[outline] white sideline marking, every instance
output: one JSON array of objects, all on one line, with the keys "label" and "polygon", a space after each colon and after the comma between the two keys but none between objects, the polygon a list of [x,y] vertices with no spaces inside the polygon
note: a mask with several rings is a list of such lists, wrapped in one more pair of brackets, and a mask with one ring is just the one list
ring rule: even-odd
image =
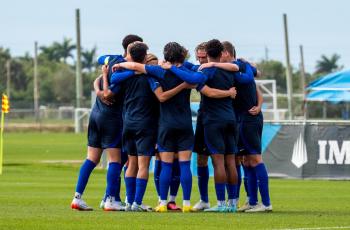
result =
[{"label": "white sideline marking", "polygon": [[292,228],[278,229],[274,229],[277,230],[316,230],[331,229],[350,229],[350,226],[337,226],[335,227],[321,227],[305,228]]}]

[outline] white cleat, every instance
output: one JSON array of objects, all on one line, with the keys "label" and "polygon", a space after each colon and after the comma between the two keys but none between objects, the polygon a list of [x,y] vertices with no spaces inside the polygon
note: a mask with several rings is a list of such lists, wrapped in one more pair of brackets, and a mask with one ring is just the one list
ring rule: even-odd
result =
[{"label": "white cleat", "polygon": [[249,204],[249,202],[246,202],[243,206],[238,209],[238,212],[245,212],[245,211],[250,209],[254,207],[254,206]]},{"label": "white cleat", "polygon": [[125,206],[125,210],[126,212],[131,211],[133,211],[131,209],[132,205],[130,203],[126,203]]},{"label": "white cleat", "polygon": [[271,212],[272,210],[272,205],[266,206],[262,204],[258,204],[254,206],[253,206],[249,209],[244,212],[249,213],[264,212]]},{"label": "white cleat", "polygon": [[131,211],[138,212],[152,212],[153,210],[150,206],[144,205],[143,204],[139,205],[138,204],[134,202],[131,207]]},{"label": "white cleat", "polygon": [[78,198],[74,198],[71,204],[71,208],[76,210],[83,211],[92,211],[93,209],[86,204],[84,200]]},{"label": "white cleat", "polygon": [[119,200],[119,202],[115,201],[115,197],[109,196],[106,200],[104,204],[103,210],[106,211],[124,211],[125,209],[125,208]]},{"label": "white cleat", "polygon": [[192,209],[194,211],[205,211],[203,210],[208,209],[210,208],[210,204],[209,202],[205,202],[201,200],[195,204]]}]

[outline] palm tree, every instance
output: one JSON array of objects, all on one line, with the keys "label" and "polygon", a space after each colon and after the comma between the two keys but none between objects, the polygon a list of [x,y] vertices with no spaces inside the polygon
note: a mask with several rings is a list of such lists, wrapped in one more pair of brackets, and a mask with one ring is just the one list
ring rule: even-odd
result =
[{"label": "palm tree", "polygon": [[72,40],[73,39],[64,38],[62,43],[54,42],[53,47],[55,47],[57,50],[58,54],[61,60],[62,58],[63,60],[63,62],[66,63],[68,57],[69,59],[69,57],[73,58],[72,51],[77,48],[75,44],[71,44]]},{"label": "palm tree", "polygon": [[340,55],[336,54],[334,54],[329,58],[324,55],[322,55],[320,60],[317,61],[316,68],[316,74],[326,74],[339,70],[343,68],[343,66],[339,66],[338,64],[339,58],[340,60]]},{"label": "palm tree", "polygon": [[41,52],[41,56],[42,55],[47,59],[50,61],[58,61],[60,60],[60,56],[59,56],[57,48],[53,46],[41,46],[40,48]]},{"label": "palm tree", "polygon": [[95,60],[97,48],[96,46],[89,50],[83,50],[81,54],[82,54],[82,65],[83,69],[87,69],[90,72],[92,72],[93,68],[97,67],[96,66],[96,60]]}]

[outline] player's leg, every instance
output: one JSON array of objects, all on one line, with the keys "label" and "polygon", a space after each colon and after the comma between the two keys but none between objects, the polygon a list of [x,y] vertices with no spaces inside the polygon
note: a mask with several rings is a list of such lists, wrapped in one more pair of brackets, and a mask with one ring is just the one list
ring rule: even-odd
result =
[{"label": "player's leg", "polygon": [[239,203],[240,194],[240,190],[242,182],[242,178],[241,167],[243,159],[243,158],[244,157],[239,155],[240,152],[236,155],[235,160],[236,167],[237,173],[237,189],[236,193],[237,197],[237,207]]},{"label": "player's leg", "polygon": [[172,176],[170,186],[170,193],[169,200],[167,205],[167,209],[173,211],[180,211],[181,209],[176,204],[176,197],[179,189],[180,183],[180,166],[178,156],[178,155],[176,152],[174,159],[173,165]]},{"label": "player's leg", "polygon": [[99,163],[102,152],[102,149],[88,146],[87,152],[87,157],[80,169],[75,193],[74,198],[71,204],[71,208],[76,210],[89,211],[93,209],[87,205],[86,204],[82,198],[82,196],[88,182],[91,173],[98,163]]},{"label": "player's leg", "polygon": [[192,211],[192,209],[190,201],[192,189],[192,182],[191,161],[191,150],[188,150],[184,151],[179,151],[179,163],[181,172],[180,179],[181,184],[183,192],[183,206],[182,211],[184,212],[188,212]]},{"label": "player's leg", "polygon": [[138,156],[137,158],[136,154],[129,154],[128,163],[128,167],[125,174],[125,181],[126,191],[127,201],[125,209],[125,211],[129,211],[131,210],[131,206],[133,203],[135,199],[136,187],[136,178],[138,170]]},{"label": "player's leg", "polygon": [[148,181],[149,173],[149,168],[151,156],[139,155],[138,158],[138,171],[136,179],[136,187],[135,200],[132,206],[132,211],[146,211],[148,210],[144,210],[142,206],[143,202],[143,198],[145,193]]},{"label": "player's leg", "polygon": [[161,164],[161,166],[162,170],[161,170],[159,183],[160,197],[161,199],[159,204],[156,208],[155,211],[159,212],[163,212],[167,211],[167,204],[169,188],[170,185],[173,166],[174,156],[175,152],[160,152]]},{"label": "player's leg", "polygon": [[196,211],[200,211],[206,209],[210,207],[208,193],[209,172],[208,163],[208,158],[210,154],[209,154],[205,145],[204,134],[204,128],[202,122],[202,121],[200,114],[197,118],[197,121],[195,133],[194,150],[197,154],[197,163],[198,187],[200,195],[200,201],[195,204],[193,208]]},{"label": "player's leg", "polygon": [[106,151],[108,156],[109,166],[108,164],[107,179],[107,183],[106,194],[107,198],[104,206],[104,210],[107,211],[119,211],[124,210],[124,206],[123,206],[120,201],[120,197],[118,201],[115,195],[119,194],[120,188],[120,183],[121,161],[121,152],[120,148],[107,148]]},{"label": "player's leg", "polygon": [[154,172],[154,181],[156,189],[156,191],[158,196],[158,200],[160,203],[160,197],[159,182],[161,170],[161,161],[158,151],[155,155],[155,159]]},{"label": "player's leg", "polygon": [[226,185],[228,193],[227,210],[227,211],[231,212],[235,212],[237,208],[237,198],[238,200],[237,189],[238,179],[236,166],[235,162],[235,158],[234,154],[227,154],[229,155],[225,155],[225,166],[227,178],[227,185]]},{"label": "player's leg", "polygon": [[214,212],[226,212],[226,201],[225,197],[226,189],[227,178],[226,174],[224,152],[225,154],[225,124],[214,123],[210,124],[204,126],[205,142],[208,149],[211,154],[211,157],[214,169],[214,178],[215,186],[217,201],[217,205],[211,208],[203,210],[205,211]]}]

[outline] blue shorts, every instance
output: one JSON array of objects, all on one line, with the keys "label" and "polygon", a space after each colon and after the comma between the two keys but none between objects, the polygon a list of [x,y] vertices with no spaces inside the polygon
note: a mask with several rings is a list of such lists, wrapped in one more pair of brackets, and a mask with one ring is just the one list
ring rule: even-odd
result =
[{"label": "blue shorts", "polygon": [[204,127],[202,121],[202,117],[200,114],[197,118],[196,128],[194,138],[194,146],[193,151],[200,155],[210,156],[210,153],[205,143],[204,132]]},{"label": "blue shorts", "polygon": [[237,131],[237,126],[235,122],[228,122],[222,121],[224,122],[217,123],[205,124],[204,127],[204,133],[206,145],[207,146],[210,153],[211,154],[234,154],[238,152],[237,149],[236,141]]},{"label": "blue shorts", "polygon": [[123,151],[125,151],[128,155],[135,156],[153,156],[155,153],[155,147],[156,143],[157,133],[156,129],[137,129],[128,127],[124,127],[123,132]]},{"label": "blue shorts", "polygon": [[104,149],[109,148],[121,148],[122,128],[122,118],[117,116],[111,116],[114,114],[108,114],[100,113],[96,111],[92,111],[89,119],[88,132],[88,146],[96,148],[100,148]]},{"label": "blue shorts", "polygon": [[246,154],[261,154],[262,149],[261,146],[261,142],[263,126],[263,120],[262,116],[258,115],[253,119],[242,119],[239,123],[239,138],[238,147],[240,151]]},{"label": "blue shorts", "polygon": [[161,126],[159,126],[158,133],[158,137],[157,141],[158,147],[159,152],[175,152],[191,150],[192,152],[194,140],[194,136],[192,127],[187,128],[183,129],[177,128],[173,128]]}]

